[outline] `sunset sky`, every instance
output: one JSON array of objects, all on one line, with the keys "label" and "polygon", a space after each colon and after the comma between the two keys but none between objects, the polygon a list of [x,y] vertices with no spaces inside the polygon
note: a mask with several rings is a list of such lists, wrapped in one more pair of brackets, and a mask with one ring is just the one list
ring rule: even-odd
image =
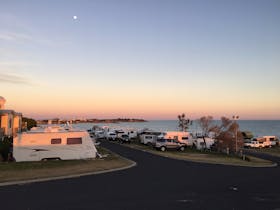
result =
[{"label": "sunset sky", "polygon": [[177,114],[184,113],[191,118],[197,118],[207,114],[215,117],[239,115],[241,119],[280,119],[280,0],[59,0],[0,0],[0,95],[7,99],[6,108],[22,112],[24,116],[40,119],[57,117],[64,118],[109,118],[122,117],[152,119],[176,119]]}]

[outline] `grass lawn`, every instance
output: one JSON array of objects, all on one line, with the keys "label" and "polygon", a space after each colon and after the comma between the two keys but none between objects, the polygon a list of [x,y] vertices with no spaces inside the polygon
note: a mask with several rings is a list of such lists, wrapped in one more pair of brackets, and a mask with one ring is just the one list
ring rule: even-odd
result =
[{"label": "grass lawn", "polygon": [[243,160],[239,157],[231,155],[227,155],[222,153],[204,151],[200,151],[195,149],[188,148],[183,152],[174,150],[168,151],[163,152],[155,149],[150,146],[143,145],[143,144],[136,143],[133,143],[129,144],[125,144],[125,147],[126,146],[137,149],[144,150],[151,153],[162,156],[172,158],[192,161],[197,162],[216,164],[231,165],[239,166],[256,167],[262,167],[271,166],[274,164],[270,161],[250,156],[246,156],[251,161],[245,160]]},{"label": "grass lawn", "polygon": [[132,162],[117,155],[101,147],[97,147],[98,151],[103,155],[109,155],[106,157],[101,159],[83,160],[77,160],[55,161],[51,161],[25,162],[0,162],[0,183],[3,182],[25,180],[54,177],[64,176],[85,173],[102,171],[106,170],[119,168],[131,165]]}]

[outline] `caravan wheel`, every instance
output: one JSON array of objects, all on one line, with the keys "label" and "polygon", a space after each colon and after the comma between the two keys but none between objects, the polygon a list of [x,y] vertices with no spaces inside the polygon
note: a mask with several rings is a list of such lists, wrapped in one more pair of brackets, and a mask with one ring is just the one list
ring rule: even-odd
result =
[{"label": "caravan wheel", "polygon": [[162,152],[166,151],[166,148],[165,147],[161,147],[160,149]]},{"label": "caravan wheel", "polygon": [[181,148],[180,146],[180,151],[184,151],[185,149],[185,147],[183,145]]}]

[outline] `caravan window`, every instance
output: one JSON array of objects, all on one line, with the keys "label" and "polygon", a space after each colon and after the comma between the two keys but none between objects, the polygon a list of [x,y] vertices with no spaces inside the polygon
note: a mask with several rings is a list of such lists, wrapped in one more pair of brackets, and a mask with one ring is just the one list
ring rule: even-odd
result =
[{"label": "caravan window", "polygon": [[188,140],[188,137],[182,137],[182,140]]},{"label": "caravan window", "polygon": [[61,139],[59,138],[54,138],[56,139],[51,139],[51,144],[61,144]]},{"label": "caravan window", "polygon": [[68,145],[75,144],[82,144],[82,138],[67,138],[67,143]]}]

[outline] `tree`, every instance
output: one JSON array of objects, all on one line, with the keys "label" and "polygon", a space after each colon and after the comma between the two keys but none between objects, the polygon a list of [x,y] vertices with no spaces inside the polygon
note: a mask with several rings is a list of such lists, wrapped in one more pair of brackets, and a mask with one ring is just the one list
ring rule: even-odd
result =
[{"label": "tree", "polygon": [[13,139],[12,137],[6,137],[8,136],[4,137],[1,139],[0,140],[0,159],[2,159],[4,161],[8,161],[9,157],[10,149],[12,147],[12,143]]},{"label": "tree", "polygon": [[37,124],[36,120],[35,120],[31,118],[29,118],[23,117],[22,120],[24,126],[25,124],[25,129],[29,130],[33,127],[36,127],[37,125]]},{"label": "tree", "polygon": [[188,131],[186,130],[190,127],[188,126],[191,125],[192,121],[189,119],[185,119],[185,117],[186,117],[184,113],[182,115],[178,115],[179,124],[178,126],[181,132],[182,131]]},{"label": "tree", "polygon": [[209,133],[212,125],[213,123],[213,117],[211,116],[205,116],[201,117],[199,120],[198,118],[198,123],[200,126],[202,130],[203,136],[208,136]]},{"label": "tree", "polygon": [[215,134],[217,142],[217,147],[218,151],[228,152],[226,153],[233,152],[238,153],[243,146],[243,136],[239,129],[239,126],[237,122],[225,117],[221,117],[221,124],[220,126],[216,125],[211,128],[210,127],[210,131],[213,131]]}]

